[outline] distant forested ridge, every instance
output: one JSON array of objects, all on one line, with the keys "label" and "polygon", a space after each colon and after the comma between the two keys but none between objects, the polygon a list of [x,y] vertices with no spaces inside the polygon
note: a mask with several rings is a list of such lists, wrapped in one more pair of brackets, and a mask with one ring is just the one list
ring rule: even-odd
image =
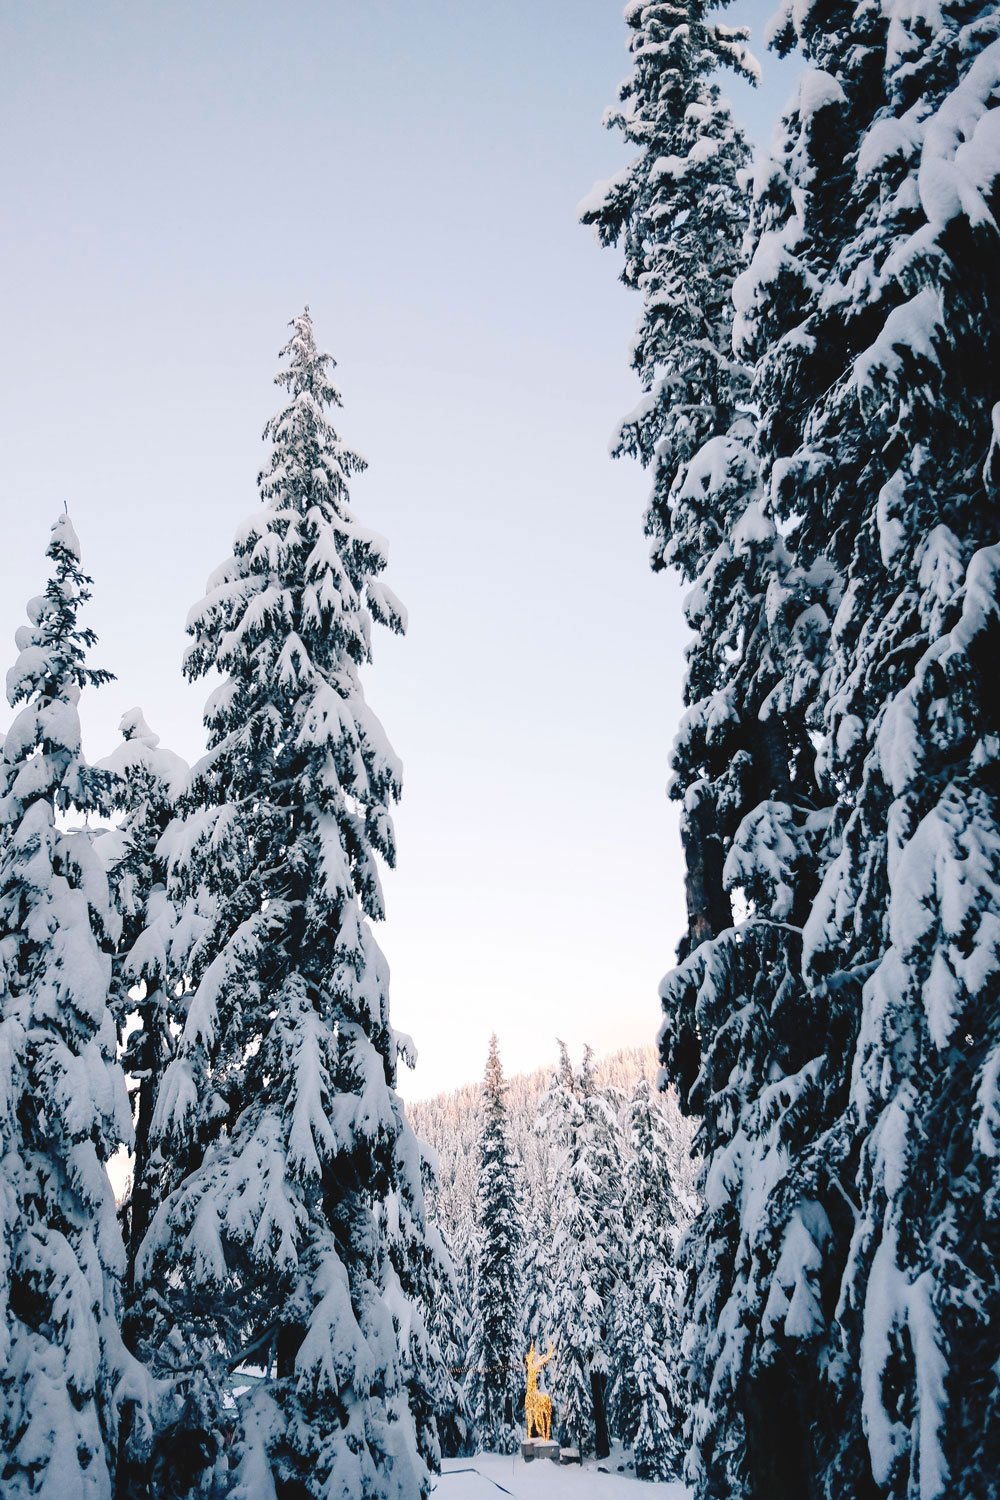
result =
[{"label": "distant forested ridge", "polygon": [[[437,1173],[433,1196],[435,1217],[449,1230],[462,1224],[475,1203],[478,1178],[478,1128],[482,1107],[482,1086],[474,1082],[420,1101],[406,1102],[407,1113],[418,1137],[432,1149]],[[530,1200],[551,1183],[554,1170],[554,1147],[539,1125],[539,1111],[556,1069],[554,1064],[511,1076],[507,1081],[507,1102],[510,1143],[522,1167],[526,1196]],[[627,1096],[642,1078],[655,1085],[659,1067],[656,1047],[652,1044],[621,1049],[593,1062],[593,1074],[597,1088],[612,1088]],[[689,1153],[695,1124],[680,1112],[674,1091],[669,1090],[657,1096],[657,1106],[662,1112],[677,1150],[671,1165],[674,1177],[687,1202],[693,1202],[698,1165]]]}]

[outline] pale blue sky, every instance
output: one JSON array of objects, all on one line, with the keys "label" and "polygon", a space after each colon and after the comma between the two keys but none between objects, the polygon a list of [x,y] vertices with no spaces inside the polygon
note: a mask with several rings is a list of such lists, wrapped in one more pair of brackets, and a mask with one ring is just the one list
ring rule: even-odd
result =
[{"label": "pale blue sky", "polygon": [[[390,581],[411,611],[408,638],[378,640],[366,691],[406,766],[398,872],[386,877],[388,919],[379,935],[392,965],[394,1023],[414,1034],[422,1062],[402,1090],[412,1096],[479,1076],[493,1028],[511,1071],[550,1060],[556,1035],[603,1050],[652,1037],[659,1021],[656,988],[682,928],[681,852],[663,786],[679,705],[684,633],[677,582],[648,573],[641,519],[648,484],[638,468],[607,459],[608,436],[637,395],[626,357],[638,305],[617,283],[619,260],[576,224],[575,204],[626,158],[599,121],[627,67],[620,0],[505,0],[495,3],[311,0],[52,3],[0,0],[0,114],[3,131],[0,309],[4,354],[0,378],[0,641],[9,659],[26,598],[43,585],[48,525],[67,499],[96,588],[90,616],[102,639],[93,659],[119,675],[86,706],[87,753],[108,751],[120,713],[139,702],[165,741],[191,759],[201,751],[200,710],[207,688],[180,679],[184,616],[255,502],[261,426],[277,401],[271,382],[288,319],[308,301],[320,341],[338,357],[342,433],[372,464],[352,493],[358,515],[389,538]],[[764,89],[725,85],[742,119],[761,140],[790,88],[796,65],[764,57]],[[756,1],[729,11],[757,28],[772,7]]]}]

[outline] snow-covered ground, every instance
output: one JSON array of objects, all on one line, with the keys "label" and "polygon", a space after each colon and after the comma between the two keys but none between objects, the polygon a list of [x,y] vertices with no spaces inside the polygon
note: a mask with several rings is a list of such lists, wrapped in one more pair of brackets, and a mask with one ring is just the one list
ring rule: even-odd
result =
[{"label": "snow-covered ground", "polygon": [[682,1483],[638,1482],[631,1473],[617,1473],[617,1463],[622,1461],[620,1453],[609,1460],[593,1461],[581,1466],[559,1466],[547,1460],[536,1460],[528,1465],[521,1458],[485,1453],[472,1457],[445,1460],[434,1490],[434,1500],[500,1500],[504,1494],[518,1500],[691,1500],[691,1492]]}]

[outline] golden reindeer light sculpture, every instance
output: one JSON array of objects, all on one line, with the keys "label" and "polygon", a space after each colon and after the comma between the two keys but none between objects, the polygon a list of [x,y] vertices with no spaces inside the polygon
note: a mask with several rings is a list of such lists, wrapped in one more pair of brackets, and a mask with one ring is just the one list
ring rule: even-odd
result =
[{"label": "golden reindeer light sculpture", "polygon": [[537,1358],[533,1340],[526,1358],[528,1374],[525,1403],[525,1411],[528,1441],[531,1441],[533,1428],[539,1438],[546,1442],[551,1441],[552,1403],[548,1394],[538,1391],[537,1384],[538,1372],[553,1358],[554,1349],[550,1339],[547,1355],[541,1359]]}]

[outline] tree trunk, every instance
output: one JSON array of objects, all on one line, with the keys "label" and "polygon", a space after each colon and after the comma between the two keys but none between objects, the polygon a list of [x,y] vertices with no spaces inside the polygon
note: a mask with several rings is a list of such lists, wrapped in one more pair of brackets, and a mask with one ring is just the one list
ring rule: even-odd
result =
[{"label": "tree trunk", "polygon": [[689,930],[682,944],[684,958],[702,942],[717,935],[732,924],[731,905],[723,887],[723,849],[717,821],[715,802],[710,785],[702,781],[691,789],[686,800],[681,823],[681,833],[685,859],[685,887]]},{"label": "tree trunk", "polygon": [[137,1254],[150,1224],[154,1207],[154,1191],[149,1169],[151,1128],[162,1065],[158,1034],[156,1030],[157,989],[147,995],[140,1012],[145,1033],[143,1064],[144,1074],[138,1085],[138,1105],[135,1129],[135,1152],[133,1170],[133,1183],[129,1213],[128,1251],[126,1264],[125,1287],[127,1296],[133,1292]]},{"label": "tree trunk", "polygon": [[801,1403],[789,1371],[775,1363],[760,1371],[747,1385],[744,1413],[746,1430],[748,1500],[813,1500],[806,1458],[807,1440],[801,1423]]},{"label": "tree trunk", "polygon": [[591,1370],[590,1377],[594,1411],[595,1443],[595,1453],[598,1458],[606,1458],[610,1452],[610,1446],[606,1414],[603,1376],[595,1370]]},{"label": "tree trunk", "polygon": [[[800,1371],[780,1356],[747,1383],[744,1404],[747,1462],[747,1500],[822,1500],[826,1492],[822,1474],[828,1468],[816,1446],[822,1439],[814,1424],[822,1419],[822,1402],[817,1382],[807,1369]],[[875,1484],[863,1449],[860,1465],[850,1484],[850,1500],[879,1500],[884,1492]]]},{"label": "tree trunk", "polygon": [[308,1331],[303,1325],[297,1323],[285,1323],[278,1328],[276,1347],[276,1370],[278,1379],[292,1377],[295,1372],[295,1359]]}]

